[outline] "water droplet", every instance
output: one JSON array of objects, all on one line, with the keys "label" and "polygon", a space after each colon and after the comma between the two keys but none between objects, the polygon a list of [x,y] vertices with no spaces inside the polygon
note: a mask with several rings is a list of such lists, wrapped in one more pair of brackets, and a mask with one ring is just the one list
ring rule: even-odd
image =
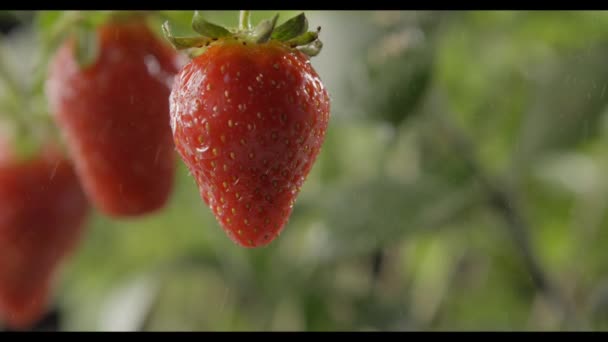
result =
[{"label": "water droplet", "polygon": [[146,66],[148,73],[155,76],[159,74],[161,70],[160,64],[159,63],[155,56],[151,55],[146,55],[144,58],[144,62]]}]

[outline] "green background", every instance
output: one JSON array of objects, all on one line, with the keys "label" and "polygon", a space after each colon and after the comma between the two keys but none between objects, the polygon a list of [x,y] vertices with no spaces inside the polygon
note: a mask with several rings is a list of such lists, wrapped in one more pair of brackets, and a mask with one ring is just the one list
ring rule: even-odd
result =
[{"label": "green background", "polygon": [[[608,12],[515,12],[507,11],[403,12],[305,11],[311,27],[321,26],[322,53],[311,61],[331,93],[332,109],[326,143],[294,206],[294,212],[283,234],[265,249],[241,249],[229,240],[200,198],[194,182],[181,162],[170,202],[162,212],[140,219],[114,220],[95,212],[80,247],[58,274],[54,301],[63,314],[62,330],[293,330],[297,331],[384,330],[602,330],[608,328],[608,183],[605,176],[608,169]],[[34,45],[27,31],[2,42],[14,47],[4,51],[6,58],[30,55]],[[202,11],[210,21],[235,27],[239,12]],[[192,12],[167,12],[177,32],[188,33]],[[253,22],[272,16],[275,12],[253,12]],[[300,12],[280,12],[279,23]]]}]

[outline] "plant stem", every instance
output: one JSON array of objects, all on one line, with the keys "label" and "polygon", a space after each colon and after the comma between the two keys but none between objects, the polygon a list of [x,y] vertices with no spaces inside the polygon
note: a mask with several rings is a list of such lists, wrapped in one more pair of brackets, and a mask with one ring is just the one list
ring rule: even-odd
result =
[{"label": "plant stem", "polygon": [[250,11],[248,10],[242,10],[240,11],[239,24],[239,29],[242,30],[249,30],[251,29],[250,22]]},{"label": "plant stem", "polygon": [[[515,246],[521,254],[523,263],[529,274],[536,289],[544,295],[554,306],[561,313],[563,322],[569,326],[575,328],[581,325],[574,315],[573,309],[558,287],[550,278],[540,262],[530,240],[529,232],[530,228],[516,202],[516,196],[509,190],[487,174],[480,162],[474,150],[474,146],[467,135],[455,126],[447,116],[444,108],[438,108],[434,114],[437,123],[450,141],[451,145],[468,165],[479,182],[484,189],[489,199],[489,205],[497,211],[505,221],[508,232],[512,239]],[[440,102],[440,99],[432,99]]]},{"label": "plant stem", "polygon": [[15,100],[20,99],[23,95],[21,88],[15,80],[11,75],[5,62],[6,58],[1,56],[3,55],[3,48],[0,48],[0,81],[5,84],[5,89],[10,93],[9,96]]},{"label": "plant stem", "polygon": [[60,46],[61,42],[82,19],[82,14],[78,11],[67,11],[57,21],[53,26],[49,35],[48,38],[40,42],[41,47],[39,53],[39,57],[36,62],[33,74],[33,81],[29,90],[29,96],[34,96],[37,94],[42,93],[44,86],[48,64],[47,63],[55,51]]},{"label": "plant stem", "polygon": [[2,98],[8,102],[4,105],[9,112],[7,113],[4,112],[0,114],[10,119],[14,127],[17,138],[19,138],[27,134],[28,125],[21,112],[27,110],[24,107],[26,97],[22,88],[16,81],[9,72],[9,67],[5,64],[6,58],[3,53],[4,48],[0,46],[0,80],[4,85],[4,87],[9,96]]}]

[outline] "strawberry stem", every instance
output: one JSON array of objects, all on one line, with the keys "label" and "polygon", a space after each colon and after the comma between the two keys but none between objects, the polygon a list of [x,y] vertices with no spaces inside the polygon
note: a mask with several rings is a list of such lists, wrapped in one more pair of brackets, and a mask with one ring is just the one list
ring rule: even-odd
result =
[{"label": "strawberry stem", "polygon": [[243,31],[247,30],[247,31],[251,29],[250,16],[250,11],[248,10],[242,10],[240,11],[239,22],[239,29]]},{"label": "strawberry stem", "polygon": [[41,48],[34,72],[33,83],[30,89],[30,96],[33,96],[38,93],[42,92],[46,78],[46,71],[47,63],[55,49],[68,32],[76,25],[82,21],[82,14],[78,11],[66,11],[63,14],[52,27],[48,39],[43,39],[41,42],[42,47]]},{"label": "strawberry stem", "polygon": [[19,156],[25,157],[37,151],[39,146],[55,138],[54,127],[46,111],[44,95],[44,82],[46,78],[46,64],[52,51],[66,32],[70,30],[82,20],[82,14],[78,11],[66,11],[52,24],[48,37],[39,37],[40,47],[36,60],[33,65],[33,71],[30,79],[24,82],[18,82],[21,75],[11,74],[14,69],[1,50],[7,48],[0,43],[0,55],[5,57],[0,59],[0,80],[4,85],[6,97],[2,97],[3,115],[6,122],[10,127],[12,144]]},{"label": "strawberry stem", "polygon": [[[26,97],[21,86],[16,81],[9,72],[9,69],[5,62],[6,58],[0,58],[0,81],[4,84],[4,88],[9,95],[3,99],[7,101],[7,109],[11,112],[7,113],[1,113],[5,116],[11,119],[12,123],[14,123],[18,135],[21,136],[26,130],[26,124],[24,121],[22,116],[18,115],[18,111],[21,110],[20,105]],[[0,51],[0,56],[3,55],[3,47]]]},{"label": "strawberry stem", "polygon": [[[21,88],[9,73],[8,68],[5,64],[5,58],[0,58],[0,79],[4,84],[5,90],[9,92],[9,97],[16,101],[18,99],[24,96]],[[0,55],[4,55],[1,52]],[[13,102],[15,101],[10,101]]]}]

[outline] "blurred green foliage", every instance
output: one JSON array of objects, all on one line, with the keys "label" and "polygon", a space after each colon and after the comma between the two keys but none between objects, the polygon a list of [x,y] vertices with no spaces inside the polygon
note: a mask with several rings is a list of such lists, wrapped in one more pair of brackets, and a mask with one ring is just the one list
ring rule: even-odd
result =
[{"label": "blurred green foliage", "polygon": [[[285,232],[266,249],[248,250],[235,246],[226,236],[199,197],[193,180],[180,162],[173,196],[166,210],[146,218],[118,221],[95,214],[80,249],[61,271],[55,299],[64,316],[62,330],[521,330],[608,329],[608,219],[608,183],[603,173],[608,172],[608,12],[466,12],[336,12],[306,11],[311,27],[320,25],[324,50],[312,62],[332,95],[332,120],[321,156],[306,182]],[[165,11],[178,34],[188,33],[192,11]],[[203,11],[212,22],[236,26],[238,12]],[[540,272],[553,291],[535,280],[534,272]],[[275,12],[253,12],[254,23]],[[300,12],[281,12],[279,23]]]}]

